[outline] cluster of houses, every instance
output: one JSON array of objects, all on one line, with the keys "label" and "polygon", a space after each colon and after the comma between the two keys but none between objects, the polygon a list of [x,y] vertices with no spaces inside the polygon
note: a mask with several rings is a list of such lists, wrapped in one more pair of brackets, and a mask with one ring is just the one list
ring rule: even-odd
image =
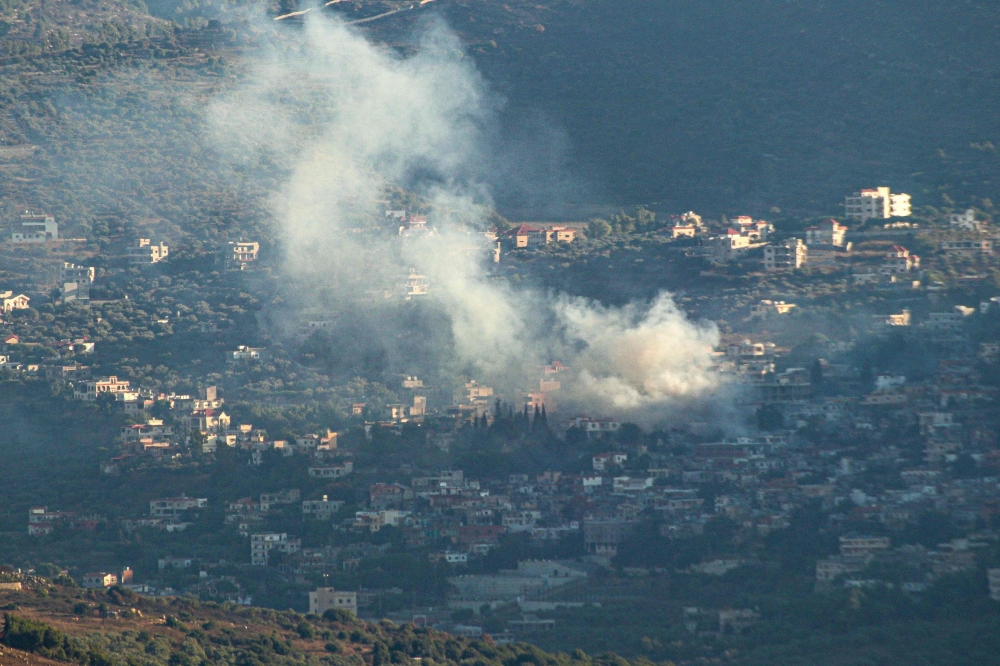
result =
[{"label": "cluster of houses", "polygon": [[[694,423],[655,442],[627,443],[619,420],[578,415],[557,417],[559,395],[573,376],[559,361],[543,367],[512,405],[501,404],[492,387],[470,379],[450,401],[414,375],[401,380],[399,404],[350,406],[368,441],[415,430],[446,453],[467,428],[487,427],[504,413],[539,421],[596,449],[585,472],[514,473],[470,479],[462,469],[355,469],[358,458],[330,430],[279,441],[250,424],[234,423],[214,386],[195,396],[149,392],[115,376],[91,377],[81,364],[46,367],[43,373],[54,381],[68,381],[76,399],[109,404],[142,417],[142,422],[122,427],[118,455],[100,465],[106,475],[122,474],[130,465],[217,453],[222,447],[244,451],[250,465],[266,465],[277,456],[299,457],[303,484],[224,501],[221,527],[246,538],[245,565],[256,572],[273,568],[292,580],[354,569],[398,546],[452,568],[448,608],[474,611],[516,603],[524,614],[509,625],[513,633],[549,630],[553,621],[531,614],[584,602],[595,571],[611,564],[631,538],[650,533],[669,541],[695,540],[720,518],[734,526],[733,544],[747,544],[789,526],[798,509],[819,505],[839,538],[839,551],[815,561],[815,590],[892,584],[917,595],[946,575],[982,573],[982,555],[999,537],[983,525],[996,525],[1000,511],[1000,435],[986,415],[997,408],[996,368],[1000,360],[1000,344],[973,338],[972,330],[1000,311],[1000,297],[967,306],[932,305],[929,313],[904,307],[855,315],[850,324],[866,335],[908,335],[947,350],[942,359],[917,378],[895,369],[878,368],[869,376],[843,359],[852,342],[829,342],[811,366],[788,363],[790,350],[745,334],[726,336],[715,352],[715,369],[737,389],[736,409],[759,418],[756,436],[722,437],[711,423]],[[778,241],[772,224],[746,216],[728,220],[725,233],[709,237],[701,218],[692,212],[673,218],[672,237],[702,240],[701,255],[717,265],[739,260],[758,248],[768,271],[836,264],[855,255],[846,225],[829,219]],[[512,533],[541,545],[578,539],[582,554],[573,560],[524,561],[494,574],[468,574],[463,565],[487,555]],[[923,279],[921,257],[894,241],[852,264],[850,283],[912,286]],[[208,507],[207,497],[152,497],[147,515],[123,520],[123,529],[183,533]],[[865,223],[910,216],[909,196],[879,188],[852,193],[845,201],[846,217]],[[760,619],[757,609],[691,609],[684,609],[685,626],[693,633],[741,631]],[[106,518],[33,506],[28,515],[28,534],[42,538],[56,529],[96,529]],[[906,545],[900,535],[925,514],[940,514],[966,535],[931,547]],[[574,229],[522,224],[496,239],[517,249],[575,240]],[[311,611],[356,610],[366,602],[362,592],[320,587],[308,595]],[[88,301],[95,269],[65,263],[59,290],[64,301]],[[724,576],[753,563],[752,557],[714,555],[678,572],[694,576]],[[799,305],[772,297],[750,307],[750,322],[797,315]],[[300,536],[320,523],[353,535],[348,545],[311,547]],[[387,210],[402,238],[434,233],[423,216]],[[976,255],[992,253],[992,240],[977,237],[941,241],[943,252]],[[259,244],[240,241],[227,244],[226,261],[242,270],[258,259]],[[948,219],[955,232],[979,235],[986,226],[972,210]],[[145,264],[163,260],[168,249],[140,240],[128,255]],[[230,364],[258,363],[266,350],[242,345],[226,354]],[[428,295],[427,277],[412,272],[406,279],[405,298]],[[86,585],[134,584],[125,574],[87,573]],[[27,307],[28,297],[0,291],[3,312]],[[193,567],[192,557],[162,557],[162,572]],[[991,597],[1000,601],[1000,569],[987,573]],[[170,419],[150,418],[156,404],[170,408]],[[903,229],[895,221],[877,232],[892,235]],[[198,585],[224,587],[221,580],[206,576]],[[890,580],[885,570],[907,572]],[[306,333],[325,325],[312,321]]]},{"label": "cluster of houses", "polygon": [[[973,572],[980,568],[977,553],[989,548],[1000,538],[995,532],[971,532],[967,537],[956,538],[930,549],[921,545],[906,544],[893,547],[892,539],[886,536],[850,535],[840,537],[838,554],[819,560],[815,569],[816,590],[822,592],[837,586],[864,588],[878,585],[897,586],[905,592],[918,593],[926,591],[934,581],[944,576]],[[1000,570],[991,569],[987,576],[992,598],[1000,600],[1000,595],[996,595],[996,580],[1000,575]],[[899,574],[886,579],[885,571],[893,571]]]},{"label": "cluster of houses", "polygon": [[559,242],[570,243],[576,239],[576,230],[563,225],[537,226],[524,223],[502,233],[501,238],[513,248],[527,248]]},{"label": "cluster of houses", "polygon": [[[832,219],[824,220],[797,233],[777,235],[771,223],[746,216],[726,220],[722,231],[713,235],[694,212],[681,216],[673,216],[672,238],[695,238],[699,245],[686,249],[686,254],[703,258],[714,265],[721,266],[734,262],[762,265],[766,271],[793,271],[805,268],[818,269],[848,268],[853,284],[872,284],[910,288],[919,287],[923,276],[920,257],[901,244],[891,242],[887,248],[879,242],[912,234],[919,228],[918,224],[898,221],[885,223],[879,228],[862,227],[850,233],[846,225]],[[845,217],[865,225],[871,220],[897,220],[912,216],[910,195],[891,192],[888,186],[854,192],[845,199]],[[971,257],[993,255],[995,240],[985,235],[988,225],[970,208],[964,212],[949,215],[949,232],[936,243],[944,255]]]},{"label": "cluster of houses", "polygon": [[[947,545],[931,550],[889,548],[891,536],[929,510],[946,514],[978,544],[992,537],[974,527],[1000,513],[1000,456],[994,446],[998,434],[978,415],[996,405],[997,389],[985,380],[1000,359],[997,343],[970,344],[970,325],[1000,308],[991,300],[975,308],[939,313],[915,325],[908,312],[859,318],[857,324],[873,332],[903,329],[953,346],[951,358],[940,362],[935,375],[914,381],[901,373],[874,374],[866,388],[857,368],[820,359],[814,367],[787,367],[782,358],[790,351],[769,342],[741,338],[727,339],[716,354],[716,368],[742,388],[741,406],[751,410],[766,405],[779,419],[772,432],[705,443],[693,424],[691,433],[672,432],[661,448],[619,444],[620,421],[578,416],[558,422],[559,430],[575,429],[585,440],[607,442],[606,452],[593,456],[590,473],[511,474],[503,478],[470,479],[460,470],[445,470],[368,484],[365,505],[348,507],[333,488],[354,487],[355,462],[351,451],[338,448],[337,432],[309,434],[288,441],[274,440],[248,424],[233,425],[212,388],[196,399],[185,396],[158,396],[180,414],[174,427],[154,419],[122,429],[122,455],[106,464],[105,472],[117,474],[130,457],[174,455],[194,441],[205,454],[224,446],[247,450],[252,464],[264,464],[267,453],[304,457],[313,489],[307,497],[295,488],[229,501],[225,508],[225,524],[249,539],[248,560],[254,566],[276,566],[291,575],[350,570],[363,559],[383,553],[367,539],[387,527],[399,531],[406,548],[424,550],[431,559],[458,566],[491,551],[505,534],[521,533],[540,543],[573,537],[581,539],[589,565],[608,565],[641,522],[654,514],[662,538],[687,539],[703,533],[708,522],[723,515],[737,524],[747,540],[787,527],[795,509],[817,502],[832,513],[833,526],[867,527],[879,535],[863,553],[859,541],[844,541],[844,551],[817,564],[817,589],[870,580],[870,564],[901,558],[925,574],[925,585],[944,572],[968,570],[978,546]],[[427,409],[428,386],[410,375],[400,385],[412,402],[384,407],[390,419],[365,423],[366,436],[374,438],[381,427],[399,434],[403,425],[426,430],[428,441],[447,451],[462,427],[494,419],[497,401],[492,388],[470,380],[454,405],[438,410]],[[875,447],[861,455],[856,448],[801,436],[803,431],[850,432],[857,441],[876,441],[910,416],[918,428],[923,457],[917,462],[895,446]],[[203,498],[156,499],[148,516],[127,522],[126,529],[152,528],[181,532]],[[516,589],[524,575],[507,572],[493,583],[457,575],[455,603],[502,603],[507,592],[491,599],[484,589]],[[349,547],[303,548],[295,524],[320,520],[357,534],[358,542]],[[127,392],[129,383],[110,377],[76,383],[81,400]],[[880,493],[860,489],[867,468],[893,468],[896,480]],[[738,559],[702,561],[689,572],[719,576],[746,563]],[[555,363],[541,371],[540,394],[556,394],[565,368]],[[778,316],[791,312],[796,304],[771,300],[756,306],[755,316]],[[68,518],[43,512],[31,520],[33,534]],[[517,598],[543,595],[545,585],[531,583]],[[291,514],[295,519],[279,532],[262,529]],[[553,400],[527,395],[542,409],[555,407]],[[975,476],[955,474],[959,463],[979,470]],[[705,489],[721,486],[728,490],[706,500]],[[354,414],[364,414],[369,406],[356,404]],[[916,579],[906,590],[923,590]]]}]

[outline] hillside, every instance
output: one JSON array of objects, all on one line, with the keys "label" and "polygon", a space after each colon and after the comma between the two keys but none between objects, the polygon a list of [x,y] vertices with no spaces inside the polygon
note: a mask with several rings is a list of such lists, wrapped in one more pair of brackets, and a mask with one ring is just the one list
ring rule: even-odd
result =
[{"label": "hillside", "polygon": [[[845,192],[880,183],[914,194],[915,205],[954,208],[974,205],[989,213],[1000,196],[1000,119],[995,112],[1000,100],[1000,8],[991,3],[889,2],[810,3],[768,0],[759,3],[562,0],[539,2],[439,1],[357,28],[407,53],[413,30],[430,16],[441,16],[458,32],[491,86],[506,100],[503,133],[509,145],[496,174],[495,192],[501,211],[511,217],[578,214],[569,204],[646,204],[664,212],[693,208],[709,214],[836,215]],[[199,116],[206,100],[239,80],[244,55],[268,37],[242,3],[151,3],[150,7],[120,2],[41,3],[29,0],[3,8],[0,96],[12,111],[0,123],[0,184],[7,206],[42,205],[62,219],[78,222],[79,235],[115,233],[116,225],[165,220],[208,236],[258,222],[263,213],[259,174],[252,185],[207,151]],[[354,20],[403,6],[402,2],[337,3],[324,10]],[[263,8],[272,15],[297,7],[288,1]]]},{"label": "hillside", "polygon": [[5,0],[0,6],[0,56],[27,56],[79,47],[84,43],[109,40],[115,42],[143,37],[166,29],[169,24],[150,15],[143,1],[127,2],[100,0],[74,0],[70,2],[33,2],[29,0]]},{"label": "hillside", "polygon": [[991,2],[944,3],[934,0],[825,3],[781,0],[754,1],[587,0],[537,3],[452,2],[442,9],[466,36],[487,76],[509,96],[511,118],[536,112],[565,128],[571,147],[571,162],[584,168],[611,198],[731,213],[745,208],[761,215],[774,206],[790,212],[835,211],[845,192],[881,182],[914,194],[918,205],[978,204],[998,198],[1000,160],[994,147],[1000,134],[1000,119],[994,111],[1000,99],[1000,7]]},{"label": "hillside", "polygon": [[[529,663],[541,666],[586,666],[590,664],[626,665],[627,661],[609,654],[594,660],[578,650],[573,656],[548,654],[527,644],[496,645],[491,639],[467,640],[429,629],[384,621],[377,624],[360,621],[347,611],[327,611],[323,617],[224,604],[202,603],[189,599],[141,597],[125,589],[87,590],[39,578],[5,574],[6,579],[21,579],[24,590],[0,590],[5,616],[1,663],[51,664],[51,660],[97,666],[128,664],[187,666],[206,663],[257,666],[272,664],[328,664],[332,666],[406,664],[505,666]],[[22,662],[21,653],[32,653]]]}]

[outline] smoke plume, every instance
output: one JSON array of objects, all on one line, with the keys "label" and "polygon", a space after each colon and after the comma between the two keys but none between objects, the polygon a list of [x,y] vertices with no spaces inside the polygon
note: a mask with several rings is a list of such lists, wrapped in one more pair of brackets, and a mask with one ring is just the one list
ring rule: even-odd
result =
[{"label": "smoke plume", "polygon": [[[369,41],[335,19],[309,16],[301,33],[275,35],[270,47],[259,53],[241,85],[217,100],[210,113],[217,144],[235,163],[269,171],[279,183],[271,205],[286,251],[285,269],[299,307],[323,306],[335,311],[368,299],[374,304],[386,289],[412,269],[428,277],[431,301],[446,314],[452,348],[441,354],[454,360],[454,370],[468,369],[481,383],[497,385],[516,404],[527,390],[537,390],[540,367],[557,359],[571,368],[558,401],[564,409],[639,420],[649,424],[680,412],[678,408],[712,393],[720,384],[711,367],[711,349],[719,340],[714,325],[691,323],[665,293],[651,304],[612,308],[582,299],[517,289],[488,275],[484,259],[482,230],[498,184],[518,166],[496,156],[507,155],[497,123],[502,101],[490,91],[455,35],[440,22],[426,22],[418,33],[416,53],[407,57]],[[430,221],[437,233],[407,242],[371,231],[372,219],[382,222],[386,188],[392,185],[417,193],[431,205]],[[365,333],[375,339],[402,335],[397,322],[390,314]],[[550,142],[538,145],[537,164],[551,164]],[[564,173],[536,185],[549,196],[555,183],[568,182]],[[523,141],[516,153],[523,157]]]}]

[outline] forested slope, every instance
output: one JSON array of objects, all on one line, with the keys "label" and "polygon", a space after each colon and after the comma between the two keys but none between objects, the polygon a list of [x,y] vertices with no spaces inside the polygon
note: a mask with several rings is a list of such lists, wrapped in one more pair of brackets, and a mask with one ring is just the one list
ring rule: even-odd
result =
[{"label": "forested slope", "polygon": [[[439,0],[420,9],[359,26],[367,34],[408,53],[412,31],[431,16],[441,16],[460,34],[493,88],[506,100],[503,133],[511,144],[508,176],[521,176],[517,187],[497,186],[500,210],[514,216],[557,212],[563,203],[657,204],[664,209],[694,208],[708,213],[835,214],[845,192],[882,183],[913,194],[916,204],[943,207],[975,205],[989,212],[1000,195],[1000,114],[1000,7],[997,3],[883,0],[868,2],[618,0],[485,1]],[[73,11],[61,15],[52,4],[9,1],[1,13],[7,35],[0,38],[0,96],[11,111],[4,121],[0,170],[7,202],[46,206],[63,217],[80,217],[84,231],[104,229],[100,219],[168,218],[181,225],[219,226],[209,218],[256,218],[260,207],[204,146],[197,109],[239,77],[242,57],[268,37],[259,28],[295,3],[246,4],[196,2],[155,4],[152,17],[141,4],[66,3]],[[397,7],[405,2],[336,3],[324,11],[352,19]],[[531,155],[532,140],[547,136],[547,155]],[[52,185],[68,178],[74,194],[52,194]],[[532,181],[551,184],[532,193]]]}]

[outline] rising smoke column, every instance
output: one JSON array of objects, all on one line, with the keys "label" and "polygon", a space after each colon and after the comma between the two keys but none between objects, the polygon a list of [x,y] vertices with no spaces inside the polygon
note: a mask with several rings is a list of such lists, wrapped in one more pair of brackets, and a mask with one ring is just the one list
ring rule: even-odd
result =
[{"label": "rising smoke column", "polygon": [[[650,304],[611,308],[580,299],[519,291],[487,279],[478,255],[465,251],[471,242],[467,223],[479,221],[491,203],[490,154],[496,151],[498,99],[491,94],[455,35],[439,22],[426,23],[419,35],[416,54],[406,58],[370,42],[335,19],[309,15],[302,33],[275,35],[275,43],[257,55],[242,85],[217,100],[209,115],[218,148],[257,170],[270,164],[280,184],[271,203],[287,251],[286,271],[298,286],[305,306],[314,287],[343,292],[344,302],[412,268],[429,276],[435,300],[447,311],[457,358],[477,369],[479,381],[505,387],[512,396],[537,376],[538,367],[557,357],[575,370],[576,380],[565,390],[574,408],[597,414],[639,419],[648,424],[677,413],[678,408],[711,393],[720,383],[711,368],[710,348],[719,341],[715,326],[691,324],[666,294]],[[401,255],[393,243],[351,233],[372,215],[386,184],[399,184],[420,193],[457,223],[438,216],[439,236],[404,246]],[[396,331],[389,320],[372,337]]]},{"label": "rising smoke column", "polygon": [[666,416],[676,417],[687,402],[714,392],[721,385],[721,377],[712,369],[711,352],[720,340],[714,323],[696,324],[688,320],[676,306],[669,294],[661,293],[647,308],[635,303],[619,308],[609,308],[585,299],[562,297],[556,300],[553,307],[569,341],[580,351],[570,357],[577,379],[567,390],[570,402],[586,407],[605,406],[606,411],[652,424]]}]

